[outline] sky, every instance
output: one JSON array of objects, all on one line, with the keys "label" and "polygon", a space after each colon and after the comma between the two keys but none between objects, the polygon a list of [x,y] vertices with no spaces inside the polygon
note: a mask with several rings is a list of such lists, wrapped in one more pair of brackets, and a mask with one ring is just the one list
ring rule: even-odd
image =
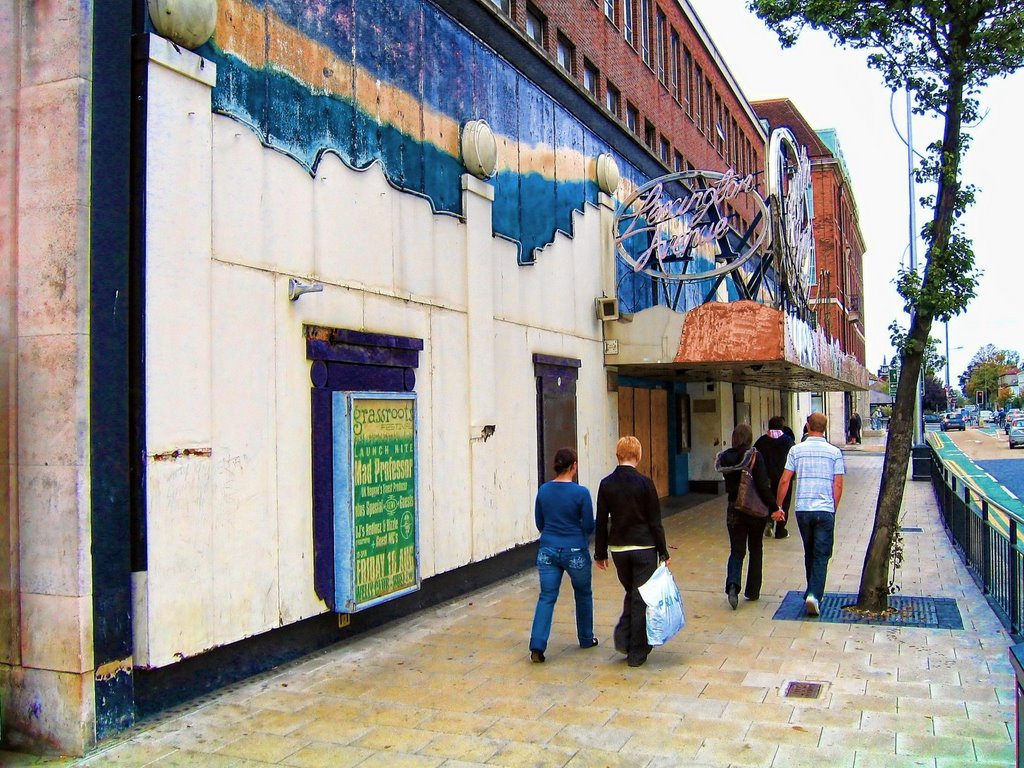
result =
[{"label": "sky", "polygon": [[[835,128],[851,177],[866,248],[864,267],[867,367],[873,372],[892,355],[887,326],[896,318],[905,329],[910,322],[892,282],[901,264],[909,267],[909,199],[907,149],[901,138],[906,136],[906,93],[891,94],[883,85],[880,73],[867,67],[866,52],[838,48],[823,34],[806,28],[795,46],[783,51],[776,36],[747,8],[745,0],[689,0],[747,99],[790,98],[814,129]],[[1024,275],[1019,265],[1023,238],[1013,229],[1019,217],[1022,171],[1019,118],[1024,117],[1024,71],[992,82],[980,96],[985,119],[969,130],[973,140],[964,163],[964,181],[979,187],[976,204],[964,217],[966,233],[973,241],[976,267],[983,271],[975,297],[964,314],[950,320],[948,328],[951,385],[980,347],[988,343],[1024,354],[1024,320],[1014,310],[1023,300],[1012,288]],[[941,122],[915,116],[912,125],[914,147],[920,152],[941,134]],[[946,349],[945,326],[937,322],[931,331],[944,355]],[[927,209],[918,209],[917,228],[930,218]],[[918,267],[923,269],[924,247],[918,241]],[[916,198],[932,191],[918,184]],[[900,132],[894,129],[890,107]]]}]

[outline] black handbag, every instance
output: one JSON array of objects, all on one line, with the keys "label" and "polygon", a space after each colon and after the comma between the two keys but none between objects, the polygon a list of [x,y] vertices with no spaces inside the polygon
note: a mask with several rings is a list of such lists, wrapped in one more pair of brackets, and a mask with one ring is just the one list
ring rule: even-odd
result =
[{"label": "black handbag", "polygon": [[752,517],[765,518],[769,516],[770,511],[763,501],[758,493],[752,472],[757,456],[757,450],[752,450],[750,464],[740,469],[740,481],[736,499],[733,505],[735,509]]}]

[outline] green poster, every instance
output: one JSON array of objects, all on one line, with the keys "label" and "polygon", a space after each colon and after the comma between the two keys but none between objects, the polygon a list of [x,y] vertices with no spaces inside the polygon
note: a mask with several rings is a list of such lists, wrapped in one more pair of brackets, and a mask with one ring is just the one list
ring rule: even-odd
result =
[{"label": "green poster", "polygon": [[403,592],[417,586],[416,546],[415,441],[414,399],[373,399],[353,398],[351,416],[352,505],[354,528],[354,571],[355,603],[362,605],[396,592]]}]

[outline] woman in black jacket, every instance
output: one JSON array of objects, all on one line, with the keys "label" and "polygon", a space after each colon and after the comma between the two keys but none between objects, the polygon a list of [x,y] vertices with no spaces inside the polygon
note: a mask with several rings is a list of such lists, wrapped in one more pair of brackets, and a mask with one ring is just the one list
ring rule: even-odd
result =
[{"label": "woman in black jacket", "polygon": [[750,554],[744,595],[749,600],[758,600],[762,581],[763,538],[768,518],[756,517],[736,510],[734,506],[739,488],[741,474],[739,470],[753,466],[751,471],[758,495],[771,512],[780,509],[772,496],[769,477],[763,457],[752,446],[752,430],[748,424],[738,424],[732,434],[732,447],[718,454],[716,458],[716,470],[722,471],[728,496],[727,523],[731,547],[727,566],[726,591],[730,606],[735,610],[738,605],[738,595],[744,558],[748,549]]},{"label": "woman in black jacket", "polygon": [[661,517],[659,496],[652,480],[635,469],[642,456],[642,445],[634,435],[619,438],[616,446],[617,468],[601,481],[597,498],[597,514],[595,544],[595,564],[602,570],[607,569],[610,552],[618,578],[624,589],[623,611],[613,634],[616,650],[626,655],[628,665],[635,668],[644,664],[652,648],[647,642],[646,605],[638,588],[651,578],[661,561],[668,564],[670,558]]}]

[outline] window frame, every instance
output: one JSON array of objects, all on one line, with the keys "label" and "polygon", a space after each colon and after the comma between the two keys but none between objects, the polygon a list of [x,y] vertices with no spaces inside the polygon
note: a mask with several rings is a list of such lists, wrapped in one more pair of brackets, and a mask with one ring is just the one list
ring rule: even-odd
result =
[{"label": "window frame", "polygon": [[[584,57],[581,80],[583,87],[595,100],[599,100],[600,92],[600,72],[596,65]],[[588,87],[587,83],[588,75],[592,75],[593,79],[593,88]]]},{"label": "window frame", "polygon": [[608,112],[618,118],[621,117],[622,100],[621,95],[621,91],[610,82],[606,80],[605,97],[604,103]]},{"label": "window frame", "polygon": [[[545,15],[531,3],[526,6],[524,28],[527,37],[544,49],[547,35],[547,19]],[[536,36],[531,32],[531,21],[534,22],[538,33]]]},{"label": "window frame", "polygon": [[[566,73],[573,77],[575,76],[575,46],[563,33],[559,32],[556,38],[556,64]],[[563,54],[568,60],[563,62]]]}]

